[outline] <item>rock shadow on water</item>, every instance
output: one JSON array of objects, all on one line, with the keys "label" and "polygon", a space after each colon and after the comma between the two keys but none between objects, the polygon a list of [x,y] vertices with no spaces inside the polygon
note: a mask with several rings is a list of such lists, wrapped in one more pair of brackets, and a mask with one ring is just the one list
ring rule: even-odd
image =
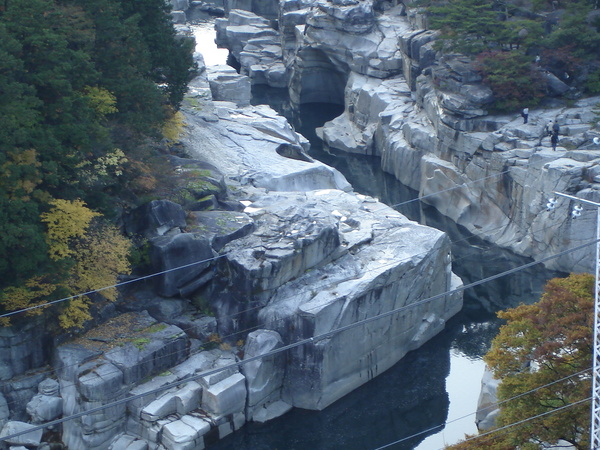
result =
[{"label": "rock shadow on water", "polygon": [[212,445],[208,446],[209,450],[224,450],[228,449],[245,450],[287,449],[294,450],[374,449],[399,440],[392,448],[399,450],[411,450],[427,437],[440,431],[447,419],[449,404],[445,381],[450,369],[450,346],[461,327],[451,326],[416,351],[411,352],[390,369],[323,410],[317,411],[294,409],[282,417],[263,424],[250,423],[237,432]]}]

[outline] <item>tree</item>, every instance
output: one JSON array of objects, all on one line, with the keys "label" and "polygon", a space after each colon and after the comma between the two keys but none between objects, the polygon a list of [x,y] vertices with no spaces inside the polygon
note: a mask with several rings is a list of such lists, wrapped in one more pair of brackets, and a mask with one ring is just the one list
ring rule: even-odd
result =
[{"label": "tree", "polygon": [[[85,234],[81,239],[76,240],[73,246],[75,253],[75,263],[70,272],[67,282],[67,287],[72,294],[83,293],[102,288],[96,295],[110,301],[115,301],[118,295],[117,290],[114,286],[117,282],[119,274],[126,274],[130,272],[130,265],[128,259],[130,248],[130,241],[121,235],[118,229],[108,224],[96,223]],[[90,319],[89,309],[91,300],[89,296],[82,296],[70,301],[68,306],[59,316],[60,325],[63,329],[80,328],[84,322]]]},{"label": "tree", "polygon": [[498,13],[492,9],[494,4],[477,0],[459,0],[439,6],[430,6],[428,10],[430,14],[430,26],[434,29],[440,29],[442,33],[441,39],[447,40],[452,50],[467,54],[476,54],[487,49],[490,43],[497,40],[495,33],[503,26],[498,17]]},{"label": "tree", "polygon": [[[587,274],[573,274],[566,278],[549,280],[540,301],[531,305],[524,305],[498,313],[499,317],[507,321],[493,341],[491,349],[484,359],[493,372],[495,377],[501,381],[498,392],[498,398],[502,403],[498,423],[499,428],[589,398],[591,391],[591,372],[593,344],[594,276]],[[484,437],[451,447],[456,449],[471,448],[478,443],[490,449],[504,449],[509,448],[538,449],[541,442],[554,443],[562,438],[578,449],[589,449],[590,429],[590,405],[585,402],[577,406],[527,422],[517,427],[509,428],[489,437]],[[568,380],[543,388],[539,388],[564,378]],[[528,391],[534,392],[517,398],[513,398]]]},{"label": "tree", "polygon": [[524,105],[531,107],[537,105],[543,96],[543,83],[540,75],[528,57],[518,50],[507,52],[502,51],[484,52],[477,56],[477,65],[485,83],[491,88],[495,99],[493,109],[502,112],[518,109]]},{"label": "tree", "polygon": [[[176,37],[165,2],[161,0],[11,0],[0,4],[0,226],[0,312],[12,311],[46,301],[115,283],[117,274],[128,270],[124,257],[129,244],[103,218],[115,218],[125,205],[134,204],[140,191],[144,194],[155,187],[152,161],[160,154],[150,144],[152,138],[160,138],[165,120],[177,111],[193,66],[192,53],[187,42]],[[64,327],[75,327],[85,319],[90,300],[81,298],[71,302],[71,319],[60,320]],[[108,300],[114,299],[114,291],[103,291]],[[93,271],[93,258],[103,258]]]},{"label": "tree", "polygon": [[[63,284],[69,294],[74,295],[116,285],[119,273],[129,273],[130,268],[128,260],[130,242],[113,226],[92,221],[101,215],[87,208],[81,200],[70,201],[56,200],[51,202],[53,208],[47,213],[42,214],[42,221],[48,225],[47,238],[51,260],[69,259],[70,263],[68,272]],[[70,301],[67,307],[59,316],[60,326],[65,329],[81,327],[84,322],[90,319],[89,310],[90,302],[88,296],[82,296]],[[110,301],[116,300],[117,292],[115,287],[101,290],[99,295]]]}]

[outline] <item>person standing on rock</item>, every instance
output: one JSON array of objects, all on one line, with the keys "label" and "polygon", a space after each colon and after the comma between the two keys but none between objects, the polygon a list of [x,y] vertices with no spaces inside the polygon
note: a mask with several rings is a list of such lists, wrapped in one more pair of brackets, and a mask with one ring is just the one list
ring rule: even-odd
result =
[{"label": "person standing on rock", "polygon": [[524,124],[528,123],[529,108],[524,108],[522,111],[521,115],[522,115],[524,122],[523,122]]},{"label": "person standing on rock", "polygon": [[556,147],[558,143],[558,133],[553,132],[551,136],[551,143],[553,151],[556,151]]},{"label": "person standing on rock", "polygon": [[557,122],[554,122],[552,126],[552,133],[558,135],[559,131],[560,131],[560,127]]}]

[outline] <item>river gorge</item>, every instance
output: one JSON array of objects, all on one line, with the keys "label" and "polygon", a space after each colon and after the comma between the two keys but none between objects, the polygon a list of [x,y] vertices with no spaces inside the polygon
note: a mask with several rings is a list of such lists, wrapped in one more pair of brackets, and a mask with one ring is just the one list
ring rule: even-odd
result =
[{"label": "river gorge", "polygon": [[[576,221],[566,200],[551,211],[545,205],[553,191],[568,192],[594,201],[600,200],[600,131],[594,111],[600,98],[577,98],[567,104],[552,97],[543,107],[531,110],[528,124],[516,115],[487,114],[491,94],[471,62],[459,55],[441,56],[433,46],[438,33],[428,29],[424,13],[410,2],[337,0],[296,1],[230,0],[222,6],[183,0],[171,2],[181,40],[196,35],[198,70],[180,107],[182,131],[175,140],[162,142],[174,188],[171,192],[123,212],[120,222],[123,233],[146,243],[147,270],[122,279],[117,302],[98,305],[92,321],[75,336],[51,336],[40,317],[0,330],[0,440],[16,445],[99,450],[328,448],[440,449],[474,431],[484,367],[482,358],[499,327],[495,311],[537,300],[547,279],[571,271],[590,271],[594,216],[586,209]],[[550,118],[561,125],[560,144],[554,152],[545,131]],[[213,36],[224,50],[212,46]]]},{"label": "river gorge", "polygon": [[[440,449],[461,439],[468,433],[476,433],[475,417],[484,369],[483,357],[500,324],[494,313],[498,310],[537,300],[546,281],[559,274],[538,266],[465,291],[465,309],[448,323],[445,330],[418,350],[413,351],[391,369],[322,411],[314,412],[296,409],[282,417],[263,424],[251,424],[210,447],[217,449],[271,449],[275,448],[318,449],[374,449],[392,444],[391,449]],[[396,208],[407,217],[449,233],[453,242],[453,268],[467,284],[530,262],[526,259],[487,243],[441,215],[432,207],[418,201],[418,193],[400,183],[391,175],[382,171],[379,158],[342,152],[332,148],[324,150],[322,142],[314,130],[343,113],[342,106],[316,102],[293,107],[286,89],[255,85],[252,90],[252,104],[268,104],[289,120],[299,132],[311,141],[309,155],[341,171],[357,192],[375,197]],[[211,17],[207,15],[191,26],[197,41],[197,51],[202,53],[208,65],[226,64],[229,51],[216,47]]]}]

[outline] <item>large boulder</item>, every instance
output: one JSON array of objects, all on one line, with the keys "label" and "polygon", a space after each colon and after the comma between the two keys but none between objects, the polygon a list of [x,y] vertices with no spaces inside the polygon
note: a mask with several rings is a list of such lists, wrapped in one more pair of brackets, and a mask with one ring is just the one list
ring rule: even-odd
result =
[{"label": "large boulder", "polygon": [[250,104],[251,94],[251,86],[250,79],[246,76],[238,74],[232,67],[226,66],[212,66],[207,69],[208,78],[213,98],[216,101],[230,101],[235,103],[240,106],[245,106]]},{"label": "large boulder", "polygon": [[[38,447],[41,442],[43,431],[42,429],[37,429],[30,431],[29,430],[37,427],[34,425],[16,421],[10,421],[5,424],[0,432],[0,438],[5,442],[11,445],[17,446],[18,445],[30,447]],[[18,435],[13,437],[9,437],[7,436]]]},{"label": "large boulder", "polygon": [[15,376],[20,375],[31,369],[35,369],[40,367],[46,363],[51,349],[49,345],[48,332],[42,324],[41,319],[33,317],[12,326],[6,326],[0,327],[0,380],[9,380]]},{"label": "large boulder", "polygon": [[[311,409],[322,409],[395,363],[410,350],[417,348],[442,329],[446,320],[461,309],[462,303],[461,295],[435,296],[459,286],[460,282],[450,271],[449,240],[442,233],[409,221],[398,213],[370,199],[333,191],[317,191],[305,194],[304,202],[315,205],[321,216],[335,220],[340,246],[313,270],[304,270],[279,287],[259,314],[258,321],[279,332],[286,343],[311,338],[320,338],[290,351],[284,383],[282,399],[293,406]],[[335,329],[397,309],[397,313],[378,321],[370,322],[342,333],[335,333]],[[275,205],[290,202],[279,196],[269,199]],[[262,200],[263,215],[270,210]],[[322,219],[316,215],[315,230]],[[430,297],[435,297],[431,302],[419,302]],[[230,260],[239,252],[231,250]],[[265,246],[265,258],[269,253],[269,247]],[[287,231],[293,236],[295,229]]]},{"label": "large boulder", "polygon": [[59,392],[59,384],[57,381],[48,378],[39,384],[38,388],[38,392],[26,406],[27,413],[31,416],[31,423],[38,424],[51,421],[61,416],[63,411],[62,406],[63,402]]},{"label": "large boulder", "polygon": [[126,230],[129,235],[142,235],[148,238],[156,236],[161,236],[174,229],[183,229],[186,225],[185,214],[182,208],[179,204],[166,200],[154,200],[135,209],[126,219]]},{"label": "large boulder", "polygon": [[244,360],[251,360],[242,364],[242,371],[246,378],[248,391],[247,399],[246,416],[249,421],[253,419],[257,409],[266,407],[270,404],[280,399],[285,369],[285,357],[283,353],[262,358],[258,358],[282,346],[283,342],[279,334],[272,330],[257,330],[249,334],[245,345]]},{"label": "large boulder", "polygon": [[283,191],[303,191],[326,188],[350,190],[350,185],[338,171],[317,161],[305,161],[280,155],[277,150],[281,144],[288,144],[307,150],[310,146],[306,139],[294,131],[288,122],[267,106],[251,106],[242,108],[229,103],[216,103],[219,121],[208,126],[206,121],[192,110],[185,110],[189,134],[182,139],[187,151],[193,156],[211,161],[222,174],[239,182],[244,186],[253,186],[270,190]]},{"label": "large boulder", "polygon": [[183,233],[172,235],[156,237],[151,240],[151,259],[155,270],[163,273],[157,279],[157,287],[159,294],[168,297],[179,294],[181,289],[191,290],[188,286],[193,284],[196,288],[209,281],[210,277],[201,278],[202,274],[211,266],[211,262],[214,256],[209,240],[201,234],[191,233]]}]

